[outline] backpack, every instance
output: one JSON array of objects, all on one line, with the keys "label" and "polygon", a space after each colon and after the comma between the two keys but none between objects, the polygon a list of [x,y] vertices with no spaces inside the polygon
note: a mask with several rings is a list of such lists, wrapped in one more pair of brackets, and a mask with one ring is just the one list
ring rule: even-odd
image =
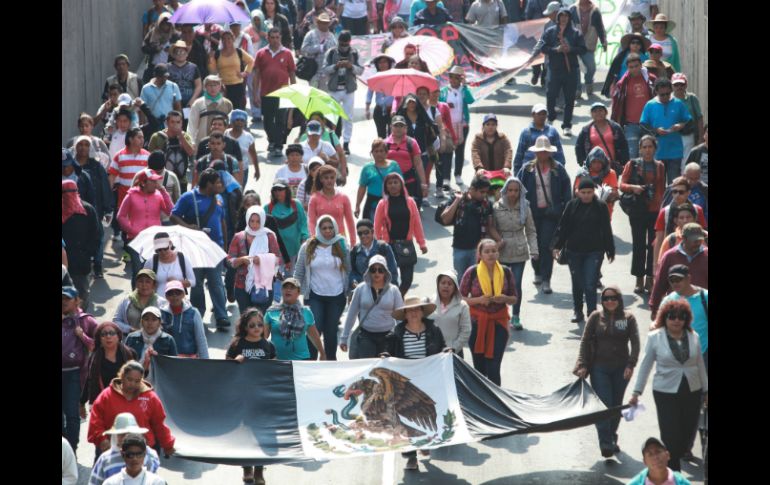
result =
[{"label": "backpack", "polygon": [[[236,52],[238,56],[240,64],[240,72],[243,72],[245,68],[245,63],[243,59],[243,52],[241,48],[236,48]],[[221,54],[221,50],[216,50],[214,56],[217,62]]]},{"label": "backpack", "polygon": [[[182,150],[181,145],[177,138],[173,143],[164,131],[159,131],[158,134],[164,140],[165,144],[164,154],[166,162],[166,169],[172,171],[180,180],[184,180],[189,166],[190,156]],[[166,184],[166,178],[162,183]]]},{"label": "backpack", "polygon": [[[180,266],[183,277],[184,279],[186,276],[186,263],[185,258],[183,253],[177,251],[177,256]],[[152,270],[156,275],[157,273],[159,262],[159,256],[156,252],[153,256]],[[188,292],[186,286],[184,289],[186,295]]]},{"label": "backpack", "polygon": [[86,363],[88,355],[88,350],[85,345],[74,332],[74,328],[78,326],[85,331],[82,319],[92,315],[84,313],[75,318],[68,317],[69,320],[75,320],[75,324],[67,337],[62,339],[61,355],[62,359],[62,368],[81,367]]}]

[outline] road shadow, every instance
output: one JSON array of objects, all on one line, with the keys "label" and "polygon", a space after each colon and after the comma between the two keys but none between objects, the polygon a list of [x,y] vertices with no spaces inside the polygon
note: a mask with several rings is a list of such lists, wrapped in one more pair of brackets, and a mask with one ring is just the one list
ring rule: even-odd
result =
[{"label": "road shadow", "polygon": [[496,449],[503,449],[515,454],[522,454],[527,453],[530,447],[539,444],[539,436],[525,435],[516,435],[490,440],[482,441],[481,444]]},{"label": "road shadow", "polygon": [[486,462],[492,455],[479,452],[479,450],[467,444],[460,444],[431,450],[431,458],[439,461],[452,462],[458,462],[465,466],[479,466]]},{"label": "road shadow", "polygon": [[[622,451],[609,459],[599,459],[591,468],[592,471],[601,474],[607,474],[624,479],[629,479],[637,475],[645,466],[643,462],[639,461]],[[597,445],[597,455],[599,451]]]},{"label": "road shadow", "polygon": [[632,253],[632,249],[633,247],[631,242],[628,242],[615,235],[614,236],[615,249],[616,259],[618,255],[627,255]]},{"label": "road shadow", "polygon": [[396,482],[405,485],[430,484],[443,484],[472,485],[466,480],[459,478],[458,475],[444,472],[437,466],[426,460],[419,460],[423,457],[418,456],[421,471],[408,471],[401,469],[402,476],[396,480]]},{"label": "road shadow", "polygon": [[[435,206],[431,206],[423,208],[422,217],[423,227],[426,240],[437,240],[446,237],[451,237],[453,233],[450,228],[454,226],[444,226],[440,225],[435,222],[435,214],[438,204]],[[448,199],[442,199],[443,201]]]},{"label": "road shadow", "polygon": [[515,475],[511,475],[484,482],[479,485],[524,485],[537,484],[560,485],[624,485],[625,482],[618,481],[617,479],[607,476],[595,471],[554,470],[546,471],[534,472]]},{"label": "road shadow", "polygon": [[528,301],[530,303],[547,305],[554,308],[561,309],[573,309],[573,299],[571,293],[563,293],[555,292],[549,295],[544,293],[538,289]]},{"label": "road shadow", "polygon": [[326,462],[324,461],[312,461],[302,462],[290,463],[283,465],[302,469],[308,472],[312,472],[320,470]]},{"label": "road shadow", "polygon": [[509,342],[519,343],[525,346],[543,346],[548,345],[553,334],[541,332],[534,330],[529,330],[525,327],[523,331],[513,331]]}]

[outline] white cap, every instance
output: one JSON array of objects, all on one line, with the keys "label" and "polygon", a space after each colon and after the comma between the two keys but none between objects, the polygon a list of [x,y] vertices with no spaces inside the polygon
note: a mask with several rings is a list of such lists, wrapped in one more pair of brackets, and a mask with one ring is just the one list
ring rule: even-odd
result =
[{"label": "white cap", "polygon": [[548,112],[546,104],[541,103],[540,103],[533,105],[531,113],[533,114],[538,113],[544,111]]}]

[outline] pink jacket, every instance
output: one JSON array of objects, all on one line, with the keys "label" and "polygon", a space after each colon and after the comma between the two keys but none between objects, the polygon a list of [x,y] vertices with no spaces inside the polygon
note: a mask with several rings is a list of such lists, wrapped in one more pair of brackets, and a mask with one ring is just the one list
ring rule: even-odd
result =
[{"label": "pink jacket", "polygon": [[[334,196],[329,200],[322,192],[315,192],[310,199],[308,210],[308,224],[311,236],[315,236],[315,231],[318,218],[324,215],[330,215],[336,222],[341,236],[347,236],[350,243],[350,248],[356,245],[356,229],[352,211],[350,199],[336,187]],[[346,232],[344,223],[348,224]]]},{"label": "pink jacket", "polygon": [[[389,199],[385,196],[378,204],[376,208],[374,222],[375,238],[390,244],[389,230],[392,223],[388,217],[389,203]],[[427,248],[420,216],[416,203],[412,198],[407,196],[407,204],[410,214],[410,225],[406,240],[411,240],[416,239],[421,249]]]},{"label": "pink jacket", "polygon": [[161,225],[160,215],[162,210],[166,215],[170,215],[174,205],[169,195],[165,190],[160,188],[151,194],[144,193],[138,185],[129,189],[119,209],[117,217],[122,230],[125,231],[129,240],[134,239],[140,232],[148,227],[157,225]]}]

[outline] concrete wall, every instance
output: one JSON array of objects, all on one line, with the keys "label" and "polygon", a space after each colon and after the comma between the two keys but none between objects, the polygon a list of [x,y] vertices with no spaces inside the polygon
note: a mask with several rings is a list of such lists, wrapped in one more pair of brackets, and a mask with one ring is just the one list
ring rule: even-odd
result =
[{"label": "concrete wall", "polygon": [[659,5],[660,12],[667,15],[669,19],[677,23],[672,33],[677,39],[679,46],[682,71],[688,76],[688,91],[694,92],[699,98],[704,114],[704,121],[708,123],[708,2],[704,0],[660,0]]},{"label": "concrete wall", "polygon": [[141,53],[142,34],[141,15],[151,7],[151,2],[146,0],[63,0],[62,5],[62,142],[77,134],[76,120],[80,112],[85,111],[94,116],[101,103],[101,94],[104,83],[108,76],[114,74],[113,63],[114,56],[120,53],[126,53],[131,61],[130,70],[134,72],[141,66],[143,57]]}]

